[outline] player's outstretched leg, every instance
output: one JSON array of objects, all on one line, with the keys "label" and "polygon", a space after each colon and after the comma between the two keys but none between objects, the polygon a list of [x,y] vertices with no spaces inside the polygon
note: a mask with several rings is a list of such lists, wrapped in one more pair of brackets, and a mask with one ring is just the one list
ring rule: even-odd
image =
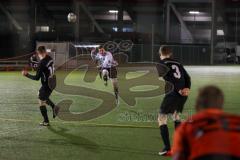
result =
[{"label": "player's outstretched leg", "polygon": [[42,115],[43,119],[43,121],[44,122],[40,123],[40,125],[45,126],[49,126],[49,121],[47,111],[46,105],[46,101],[39,100],[40,107],[40,111]]},{"label": "player's outstretched leg", "polygon": [[111,79],[113,85],[114,91],[116,102],[117,105],[119,105],[119,90],[117,78],[112,78],[114,79]]},{"label": "player's outstretched leg", "polygon": [[102,76],[105,83],[103,84],[106,86],[107,86],[109,77],[109,73],[107,69],[103,69],[102,72]]},{"label": "player's outstretched leg", "polygon": [[158,119],[159,127],[160,131],[160,135],[162,138],[164,145],[164,149],[163,147],[162,151],[159,152],[159,155],[163,155],[165,156],[170,154],[171,153],[171,149],[169,137],[169,132],[167,124],[167,114],[159,114]]},{"label": "player's outstretched leg", "polygon": [[53,113],[53,118],[54,118],[58,115],[60,108],[54,104],[51,100],[51,99],[48,98],[46,102],[47,104],[47,105],[51,106]]}]

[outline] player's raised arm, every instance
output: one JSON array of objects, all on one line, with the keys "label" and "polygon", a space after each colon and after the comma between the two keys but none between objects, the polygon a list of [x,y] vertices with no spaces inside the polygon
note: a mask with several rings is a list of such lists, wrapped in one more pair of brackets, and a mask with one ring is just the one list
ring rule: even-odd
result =
[{"label": "player's raised arm", "polygon": [[41,75],[41,66],[39,66],[37,70],[36,75],[32,75],[27,72],[29,71],[24,70],[22,71],[22,75],[23,75],[30,79],[38,81],[40,79]]},{"label": "player's raised arm", "polygon": [[96,48],[93,48],[91,51],[91,57],[93,61],[96,61],[97,59],[96,52]]},{"label": "player's raised arm", "polygon": [[41,74],[40,68],[39,68],[36,73],[36,75],[32,75],[28,73],[25,75],[26,77],[33,80],[37,80],[37,82],[40,78],[41,77],[40,72]]}]

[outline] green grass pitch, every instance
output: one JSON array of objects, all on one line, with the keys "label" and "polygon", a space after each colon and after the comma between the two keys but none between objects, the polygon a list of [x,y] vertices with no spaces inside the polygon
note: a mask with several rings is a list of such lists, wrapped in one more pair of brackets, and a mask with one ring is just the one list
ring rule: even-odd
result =
[{"label": "green grass pitch", "polygon": [[[96,119],[83,122],[77,122],[65,121],[58,119],[52,120],[50,107],[48,109],[51,122],[51,127],[39,127],[38,124],[41,120],[37,99],[37,93],[40,82],[35,82],[27,79],[21,76],[20,72],[0,72],[0,132],[1,143],[0,160],[81,160],[95,160],[99,159],[106,160],[151,160],[168,159],[157,155],[162,145],[156,121],[156,117],[163,95],[146,99],[138,99],[136,106],[130,107],[121,100],[120,106],[109,113]],[[207,84],[215,84],[222,88],[225,94],[225,110],[234,113],[239,114],[240,110],[240,103],[239,99],[240,89],[240,67],[236,66],[213,66],[215,67],[188,66],[187,68],[192,78],[192,85],[191,94],[185,107],[185,114],[190,114],[194,112],[193,107],[198,88]],[[76,114],[86,110],[97,105],[99,101],[80,96],[64,95],[60,93],[54,92],[51,97],[54,102],[59,102],[64,96],[74,101],[71,111]],[[84,85],[77,77],[83,76],[78,72],[74,72],[65,80],[69,83],[76,85]],[[88,87],[96,87],[107,92],[111,92],[111,86],[105,87],[101,81],[98,81]],[[173,124],[169,123],[171,134],[173,131]],[[146,115],[152,115],[146,119]]]}]

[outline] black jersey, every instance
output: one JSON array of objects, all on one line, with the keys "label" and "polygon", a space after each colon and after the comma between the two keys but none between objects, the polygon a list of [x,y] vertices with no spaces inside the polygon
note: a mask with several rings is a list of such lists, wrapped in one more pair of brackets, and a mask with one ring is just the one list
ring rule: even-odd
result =
[{"label": "black jersey", "polygon": [[[160,65],[162,65],[166,67],[167,69],[164,75],[163,74],[163,79],[166,81],[170,82],[174,87],[174,92],[176,93],[180,92],[178,91],[185,88],[190,88],[191,86],[191,81],[190,77],[184,68],[182,64],[175,60],[170,58],[167,58],[163,60],[160,60]],[[157,66],[158,70],[161,70],[162,67]]]},{"label": "black jersey", "polygon": [[49,80],[54,74],[54,66],[53,59],[49,56],[48,55],[40,61],[39,64],[36,74],[37,75],[32,75],[28,74],[25,76],[33,80],[37,80],[41,79],[41,82],[43,87],[48,87],[49,89]]}]

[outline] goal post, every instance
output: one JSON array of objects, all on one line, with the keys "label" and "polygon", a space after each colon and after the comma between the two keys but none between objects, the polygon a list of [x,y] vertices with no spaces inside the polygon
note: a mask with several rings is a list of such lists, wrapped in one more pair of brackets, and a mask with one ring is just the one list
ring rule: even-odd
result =
[{"label": "goal post", "polygon": [[43,46],[45,46],[47,51],[52,58],[54,59],[55,67],[55,68],[59,68],[60,67],[63,69],[75,68],[79,65],[81,65],[78,63],[85,61],[89,61],[90,55],[92,48],[96,48],[100,46],[99,44],[80,43],[66,42],[37,42],[37,43],[36,47]]}]

